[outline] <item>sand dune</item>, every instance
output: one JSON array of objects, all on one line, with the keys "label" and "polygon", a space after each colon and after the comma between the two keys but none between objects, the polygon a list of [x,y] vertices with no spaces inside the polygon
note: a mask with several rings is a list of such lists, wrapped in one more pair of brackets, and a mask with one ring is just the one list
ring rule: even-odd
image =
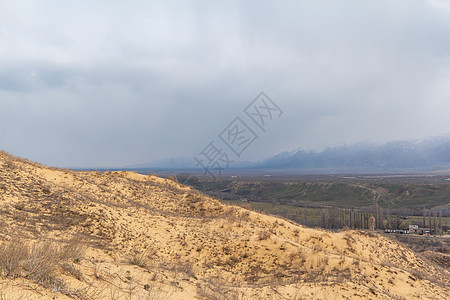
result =
[{"label": "sand dune", "polygon": [[376,234],[351,230],[336,232],[307,228],[280,218],[226,205],[195,190],[168,179],[127,172],[80,172],[50,168],[18,158],[2,152],[0,156],[0,284],[0,295],[10,299],[295,299],[449,299],[449,272],[401,245]]}]

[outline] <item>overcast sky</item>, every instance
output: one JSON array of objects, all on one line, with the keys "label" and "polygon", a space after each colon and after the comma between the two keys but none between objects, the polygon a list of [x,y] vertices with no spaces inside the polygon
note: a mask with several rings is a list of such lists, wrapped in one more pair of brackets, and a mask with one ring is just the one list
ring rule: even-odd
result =
[{"label": "overcast sky", "polygon": [[244,109],[262,90],[284,111],[283,115],[268,124],[266,132],[254,129],[259,138],[241,155],[241,160],[259,160],[283,151],[299,148],[314,149],[363,141],[386,141],[421,138],[450,132],[450,0],[408,0],[250,1],[92,1],[0,0],[0,148],[10,153],[53,166],[121,166],[172,157],[196,155],[238,115],[245,121]]}]

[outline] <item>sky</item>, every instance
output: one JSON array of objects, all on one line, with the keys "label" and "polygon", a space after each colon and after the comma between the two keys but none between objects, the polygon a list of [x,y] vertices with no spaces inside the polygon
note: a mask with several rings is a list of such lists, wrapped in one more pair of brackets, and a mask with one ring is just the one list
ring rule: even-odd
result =
[{"label": "sky", "polygon": [[[418,139],[450,132],[450,0],[412,0],[208,1],[80,0],[76,1],[0,0],[0,149],[47,165],[63,167],[118,167],[174,157],[192,157],[199,154],[212,140],[228,151],[231,159],[255,161],[292,149],[316,149],[365,141],[385,142],[395,140]],[[238,157],[222,144],[219,135],[238,116],[258,137]],[[283,112],[274,116],[262,131],[243,111],[263,91]]]}]

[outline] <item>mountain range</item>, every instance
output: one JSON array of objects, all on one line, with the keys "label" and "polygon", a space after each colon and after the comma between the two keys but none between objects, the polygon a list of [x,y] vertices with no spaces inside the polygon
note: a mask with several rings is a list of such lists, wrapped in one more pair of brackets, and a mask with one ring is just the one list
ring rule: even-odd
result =
[{"label": "mountain range", "polygon": [[[300,172],[342,173],[351,172],[424,172],[444,171],[450,169],[450,134],[418,140],[411,140],[395,141],[384,143],[363,142],[350,145],[330,147],[320,151],[304,150],[298,150],[282,152],[265,160],[254,162],[235,162],[230,165],[230,169],[294,170]],[[196,169],[195,161],[188,157],[179,157],[155,162],[128,166],[129,169]]]},{"label": "mountain range", "polygon": [[367,143],[360,143],[347,146],[335,147],[331,147],[319,152],[301,150],[281,153],[261,163],[259,167],[270,169],[312,169],[342,171],[350,171],[399,172],[406,171],[410,172],[433,171],[444,169],[450,165],[450,135],[421,140],[409,141],[394,141],[383,144]]}]

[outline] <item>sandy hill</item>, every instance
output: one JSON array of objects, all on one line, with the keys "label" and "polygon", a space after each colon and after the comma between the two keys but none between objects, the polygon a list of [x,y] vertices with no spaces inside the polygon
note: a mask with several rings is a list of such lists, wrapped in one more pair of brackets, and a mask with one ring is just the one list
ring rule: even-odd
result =
[{"label": "sandy hill", "polygon": [[376,234],[357,231],[332,232],[304,227],[280,218],[226,205],[191,188],[166,179],[126,172],[77,172],[46,167],[0,152],[0,299],[266,299],[449,299],[449,272],[420,257],[403,246]]}]

